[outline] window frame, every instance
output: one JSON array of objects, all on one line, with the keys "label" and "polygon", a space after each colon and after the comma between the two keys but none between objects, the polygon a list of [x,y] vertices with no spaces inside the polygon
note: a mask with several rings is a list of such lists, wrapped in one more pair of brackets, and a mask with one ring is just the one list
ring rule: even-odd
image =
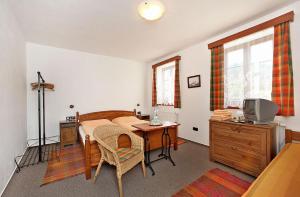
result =
[{"label": "window frame", "polygon": [[[165,81],[165,77],[164,72],[168,70],[173,70],[174,78],[173,76],[174,80],[174,87],[175,85],[175,64],[176,64],[175,60],[170,62],[169,62],[160,66],[161,68],[162,76],[161,74],[161,79],[158,79],[158,70],[156,70],[156,80],[157,96],[157,105],[162,106],[174,106],[174,98],[175,90],[174,88],[173,99],[173,104],[168,104],[161,102],[163,103],[159,103],[158,94],[159,96],[158,91],[158,80],[162,80],[163,84],[162,82],[163,85]],[[164,89],[164,84],[162,87],[162,102],[165,94],[163,93],[165,92]],[[158,69],[157,67],[156,69]],[[169,64],[171,65],[168,65]]]},{"label": "window frame", "polygon": [[[245,74],[249,72],[251,64],[251,53],[250,51],[252,46],[260,44],[265,42],[272,41],[273,44],[274,42],[274,31],[273,33],[266,35],[263,36],[259,38],[249,41],[239,44],[229,47],[228,48],[224,47],[224,108],[227,109],[241,109],[241,107],[237,106],[233,106],[227,105],[226,100],[228,100],[227,98],[227,94],[226,94],[228,91],[226,87],[226,84],[228,84],[228,80],[226,72],[227,72],[228,66],[228,53],[242,49],[243,49],[243,64],[242,62],[243,70],[243,79],[247,75]],[[245,96],[245,92],[249,91],[245,85],[244,87],[244,98]],[[271,91],[272,93],[272,88]]]},{"label": "window frame", "polygon": [[[175,102],[176,92],[176,85],[178,85],[179,91],[180,93],[180,85],[178,84],[176,84],[176,72],[179,72],[179,63],[181,59],[181,56],[177,55],[178,56],[175,56],[160,62],[153,65],[152,66],[153,73],[152,86],[152,106],[173,106],[176,108],[180,108],[181,106],[180,102],[181,104],[180,95],[179,98],[179,105],[178,103],[178,99],[176,104]],[[175,84],[174,93],[174,101],[173,105],[166,105],[158,104],[157,101],[157,93],[156,80],[157,82],[156,76],[157,68],[160,66],[162,66],[171,62],[175,61],[175,76],[174,81],[175,79],[174,86]],[[155,73],[155,77],[154,75]]]}]

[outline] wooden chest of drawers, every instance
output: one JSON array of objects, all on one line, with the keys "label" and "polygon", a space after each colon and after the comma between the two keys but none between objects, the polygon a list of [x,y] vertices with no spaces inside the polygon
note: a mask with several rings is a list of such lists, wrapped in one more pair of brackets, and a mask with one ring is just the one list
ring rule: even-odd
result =
[{"label": "wooden chest of drawers", "polygon": [[146,114],[139,114],[141,115],[137,115],[137,118],[141,120],[145,120],[150,121],[150,115]]},{"label": "wooden chest of drawers", "polygon": [[75,144],[77,141],[77,137],[76,126],[75,121],[71,122],[72,121],[61,121],[60,124],[60,139],[61,147],[65,147],[63,146],[68,145]]},{"label": "wooden chest of drawers", "polygon": [[210,159],[227,165],[244,172],[254,176],[258,176],[264,169],[269,163],[275,155],[273,148],[273,139],[275,132],[276,127],[274,124],[266,125],[257,125],[236,123],[228,121],[218,121],[210,120]]}]

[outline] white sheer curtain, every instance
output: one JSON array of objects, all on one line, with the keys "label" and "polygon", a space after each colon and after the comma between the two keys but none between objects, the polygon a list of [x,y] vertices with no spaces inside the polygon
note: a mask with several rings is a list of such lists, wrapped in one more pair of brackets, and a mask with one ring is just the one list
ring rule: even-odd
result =
[{"label": "white sheer curtain", "polygon": [[172,62],[165,65],[158,67],[157,70],[156,86],[157,90],[157,104],[162,105],[172,105],[174,104],[174,100],[175,76],[175,62]]},{"label": "white sheer curtain", "polygon": [[225,59],[224,82],[224,94],[225,98],[224,103],[225,107],[231,106],[232,107],[237,107],[241,108],[245,98],[262,98],[266,99],[271,100],[272,82],[273,54],[273,34],[269,34],[259,38],[253,39],[253,36],[249,41],[238,44],[225,48]]}]

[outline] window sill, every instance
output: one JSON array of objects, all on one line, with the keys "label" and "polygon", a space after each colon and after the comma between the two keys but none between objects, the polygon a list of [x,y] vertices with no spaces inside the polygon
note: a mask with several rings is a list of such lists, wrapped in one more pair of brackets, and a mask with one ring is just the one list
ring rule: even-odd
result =
[{"label": "window sill", "polygon": [[157,106],[175,106],[172,104],[157,104]]},{"label": "window sill", "polygon": [[231,106],[229,106],[224,109],[235,109],[242,110],[242,108]]}]

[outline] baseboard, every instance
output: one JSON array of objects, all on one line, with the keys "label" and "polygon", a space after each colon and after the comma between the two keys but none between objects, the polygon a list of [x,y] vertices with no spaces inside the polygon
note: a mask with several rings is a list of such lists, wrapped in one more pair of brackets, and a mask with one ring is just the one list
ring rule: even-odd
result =
[{"label": "baseboard", "polygon": [[[6,184],[5,185],[5,186],[2,191],[1,190],[0,196],[2,196],[9,183],[11,180],[17,169],[17,166],[16,166],[8,180]],[[27,146],[25,150],[22,155],[22,156],[18,162],[19,165],[20,163],[20,162],[23,158],[24,155],[27,150],[28,147]]]},{"label": "baseboard", "polygon": [[[50,137],[46,137],[46,144],[58,143],[60,141],[60,137],[58,136],[48,136]],[[36,138],[32,138],[34,139],[27,139],[27,142],[30,147],[38,146],[38,140],[40,139]],[[41,142],[43,142],[43,138],[41,138]]]},{"label": "baseboard", "polygon": [[209,145],[206,145],[198,142],[192,141],[192,140],[181,137],[177,137],[180,138],[189,142],[199,145],[209,148]]}]

